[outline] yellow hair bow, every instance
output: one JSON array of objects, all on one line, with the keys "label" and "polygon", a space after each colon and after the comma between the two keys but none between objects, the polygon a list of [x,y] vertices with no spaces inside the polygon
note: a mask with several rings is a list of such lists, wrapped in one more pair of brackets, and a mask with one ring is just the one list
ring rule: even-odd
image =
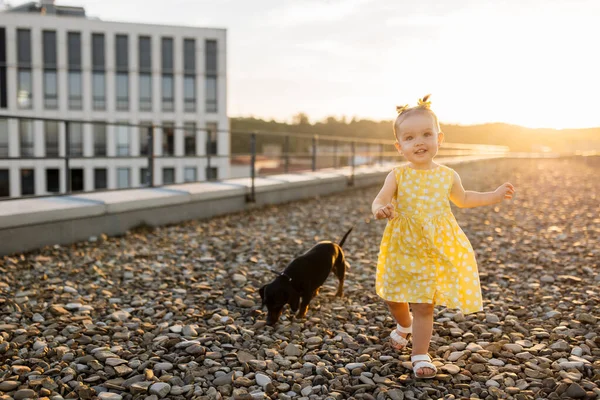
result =
[{"label": "yellow hair bow", "polygon": [[396,110],[399,116],[401,114],[409,108],[408,104],[406,104],[402,106],[396,106]]},{"label": "yellow hair bow", "polygon": [[427,108],[425,109],[430,109],[431,103],[431,101],[428,101],[430,94],[425,95],[423,98],[418,100],[418,107]]}]

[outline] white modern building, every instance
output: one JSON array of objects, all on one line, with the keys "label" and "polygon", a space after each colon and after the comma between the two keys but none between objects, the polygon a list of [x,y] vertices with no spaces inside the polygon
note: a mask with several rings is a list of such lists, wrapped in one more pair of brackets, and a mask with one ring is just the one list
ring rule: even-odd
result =
[{"label": "white modern building", "polygon": [[[226,29],[220,29],[109,22],[88,18],[83,8],[58,6],[51,0],[41,0],[0,11],[0,198],[65,192],[69,179],[73,191],[139,187],[147,184],[148,151],[147,126],[155,126],[152,146],[155,154],[154,185],[224,178],[229,175],[229,140],[226,104]],[[60,121],[8,118],[12,116],[55,119]],[[69,148],[69,177],[64,158]],[[65,124],[62,119],[82,121]]]}]

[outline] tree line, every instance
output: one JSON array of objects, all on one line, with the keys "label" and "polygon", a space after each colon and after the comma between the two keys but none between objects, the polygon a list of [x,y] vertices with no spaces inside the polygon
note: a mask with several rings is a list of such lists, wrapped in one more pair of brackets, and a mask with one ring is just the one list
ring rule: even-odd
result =
[{"label": "tree line", "polygon": [[[447,142],[475,144],[507,145],[511,151],[521,152],[540,151],[544,148],[557,152],[568,152],[578,150],[600,150],[600,128],[558,130],[545,128],[534,129],[503,123],[489,123],[476,125],[461,125],[441,124]],[[310,123],[307,114],[299,113],[293,118],[291,123],[248,117],[230,118],[230,128],[232,132],[267,132],[274,134],[267,136],[257,135],[257,149],[260,153],[266,144],[276,144],[283,147],[285,142],[283,133],[303,133],[311,135],[319,135],[319,140],[324,141],[328,135],[359,139],[378,139],[393,142],[392,120],[376,121],[364,119],[351,119],[330,117],[318,122]],[[250,136],[242,133],[232,133],[231,148],[232,154],[248,153],[250,148]],[[310,148],[312,142],[311,138],[290,138],[290,152],[300,152]]]}]

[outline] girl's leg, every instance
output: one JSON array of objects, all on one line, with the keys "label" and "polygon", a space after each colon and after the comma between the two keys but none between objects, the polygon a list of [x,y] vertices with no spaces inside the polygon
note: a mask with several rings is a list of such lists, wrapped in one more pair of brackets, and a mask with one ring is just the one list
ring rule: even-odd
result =
[{"label": "girl's leg", "polygon": [[[412,320],[410,315],[408,303],[401,303],[386,301],[391,313],[397,323],[404,327],[408,327],[412,325]],[[403,336],[407,336],[404,333]]]},{"label": "girl's leg", "polygon": [[[412,355],[428,354],[428,352],[433,330],[433,315],[434,305],[425,303],[411,303],[411,306],[413,314],[413,336]],[[435,373],[435,371],[429,368],[421,368],[417,371],[419,375],[431,375]]]}]

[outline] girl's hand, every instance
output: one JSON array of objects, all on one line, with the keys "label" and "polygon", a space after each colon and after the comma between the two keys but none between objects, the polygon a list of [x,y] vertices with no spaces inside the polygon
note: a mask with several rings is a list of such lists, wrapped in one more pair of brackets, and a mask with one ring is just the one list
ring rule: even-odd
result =
[{"label": "girl's hand", "polygon": [[504,200],[505,199],[512,199],[513,196],[515,192],[515,188],[512,184],[507,182],[502,185],[496,189],[494,193],[496,194],[498,198],[498,202],[500,202]]},{"label": "girl's hand", "polygon": [[382,219],[386,218],[390,220],[394,218],[396,215],[394,208],[394,206],[390,203],[385,206],[378,209],[375,214],[375,219]]}]

